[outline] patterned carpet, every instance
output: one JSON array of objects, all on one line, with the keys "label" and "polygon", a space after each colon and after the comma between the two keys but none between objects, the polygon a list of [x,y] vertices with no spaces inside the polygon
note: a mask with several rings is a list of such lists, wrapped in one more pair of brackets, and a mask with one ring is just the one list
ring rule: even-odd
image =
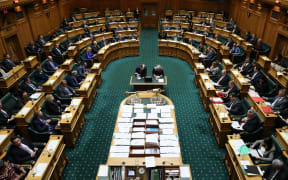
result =
[{"label": "patterned carpet", "polygon": [[193,180],[223,180],[228,178],[222,159],[226,150],[218,148],[216,141],[212,133],[211,127],[208,121],[209,114],[205,112],[199,96],[198,91],[193,81],[194,77],[194,73],[187,63],[178,59],[167,57],[158,57],[157,37],[157,29],[143,29],[141,34],[140,53],[140,57],[130,57],[115,61],[108,65],[105,71],[102,75],[103,82],[96,98],[90,112],[86,114],[86,122],[84,126],[75,148],[66,150],[69,161],[69,163],[65,169],[63,177],[68,180],[79,179],[95,179],[99,164],[105,164],[107,159],[111,140],[114,129],[117,114],[120,103],[125,97],[124,92],[132,89],[129,84],[130,76],[134,73],[135,67],[141,63],[146,63],[148,70],[148,75],[152,73],[152,67],[156,64],[161,64],[164,68],[165,74],[168,78],[168,85],[166,88],[166,95],[174,102],[183,161],[191,166]]}]

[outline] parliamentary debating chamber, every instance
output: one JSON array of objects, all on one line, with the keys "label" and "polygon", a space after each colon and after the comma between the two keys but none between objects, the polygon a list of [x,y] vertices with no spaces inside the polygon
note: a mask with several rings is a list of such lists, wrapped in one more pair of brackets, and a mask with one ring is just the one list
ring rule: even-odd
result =
[{"label": "parliamentary debating chamber", "polygon": [[60,179],[75,180],[227,180],[288,180],[288,0],[0,0],[0,180],[56,180]]}]

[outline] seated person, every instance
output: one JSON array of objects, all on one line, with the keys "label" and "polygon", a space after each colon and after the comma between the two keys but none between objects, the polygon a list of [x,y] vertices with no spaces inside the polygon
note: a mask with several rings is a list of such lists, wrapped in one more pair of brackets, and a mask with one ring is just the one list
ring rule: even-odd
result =
[{"label": "seated person", "polygon": [[233,26],[232,33],[239,35],[240,35],[240,31],[237,26],[236,24]]},{"label": "seated person", "polygon": [[41,91],[42,87],[41,86],[37,87],[33,82],[32,84],[30,77],[28,76],[24,81],[24,82],[21,88],[22,90],[27,92],[28,94],[32,94],[38,91]]},{"label": "seated person", "polygon": [[3,109],[3,106],[1,100],[0,103],[0,124],[7,127],[9,129],[11,129],[15,128],[16,122],[15,124],[14,115],[12,115],[7,111]]},{"label": "seated person", "polygon": [[254,150],[255,154],[254,153],[250,155],[254,158],[253,159],[264,161],[266,162],[264,163],[271,163],[274,158],[275,154],[276,148],[273,142],[272,138],[268,137],[267,138],[259,140],[256,140],[250,147],[251,150]]},{"label": "seated person", "polygon": [[46,44],[46,40],[45,40],[43,35],[39,35],[39,37],[38,41],[40,46],[42,47]]},{"label": "seated person", "polygon": [[263,77],[262,73],[260,72],[261,68],[260,66],[256,65],[253,70],[254,70],[253,72],[246,76],[247,77],[249,82],[253,85],[262,77]]},{"label": "seated person", "polygon": [[221,42],[220,37],[218,33],[217,32],[214,36],[214,39],[220,42]]},{"label": "seated person", "polygon": [[218,68],[219,64],[218,61],[213,61],[213,62],[210,68],[206,68],[204,72],[207,73],[208,73],[209,76],[216,76],[217,75],[219,71],[219,66]]},{"label": "seated person", "polygon": [[199,51],[205,55],[207,54],[207,48],[204,44],[203,42],[200,42],[198,49]]},{"label": "seated person", "polygon": [[147,68],[145,64],[141,64],[136,68],[135,73],[134,73],[137,78],[142,78],[146,76],[147,74]]},{"label": "seated person", "polygon": [[95,58],[96,54],[95,55],[92,51],[92,48],[91,47],[87,47],[86,52],[86,57],[87,59],[92,60]]},{"label": "seated person", "polygon": [[76,96],[76,94],[75,89],[74,91],[71,87],[67,86],[67,82],[66,80],[62,80],[60,86],[58,88],[58,92],[60,97],[63,98],[70,98],[74,96]]},{"label": "seated person", "polygon": [[53,120],[49,117],[45,117],[41,111],[35,111],[34,116],[32,120],[32,126],[36,131],[41,132],[51,132],[53,134],[57,134],[57,132],[55,130],[55,126],[57,125],[58,121]]},{"label": "seated person", "polygon": [[98,44],[96,40],[94,40],[92,44],[92,51],[94,54],[98,54],[96,53],[100,50],[98,49],[102,49],[101,48]]},{"label": "seated person", "polygon": [[[24,169],[24,168],[17,164],[9,163],[9,160],[5,159],[1,159],[0,162],[0,179],[3,180],[19,180],[24,179],[27,173]],[[17,172],[18,170],[18,174]]]},{"label": "seated person", "polygon": [[263,180],[287,180],[288,178],[287,172],[285,172],[285,165],[283,161],[283,160],[278,159],[274,159],[272,162],[272,165],[266,168],[263,176]]},{"label": "seated person", "polygon": [[229,97],[232,93],[237,95],[239,94],[239,90],[236,87],[233,80],[230,80],[228,84],[228,87],[223,90],[225,91],[221,91],[217,92],[217,96],[222,98],[223,101],[227,103],[228,102],[230,101]]},{"label": "seated person", "polygon": [[82,81],[86,76],[88,74],[87,63],[84,61],[83,60],[77,69],[77,73],[78,77],[77,76],[78,81]]},{"label": "seated person", "polygon": [[77,71],[72,71],[70,75],[68,75],[67,80],[68,85],[73,88],[76,89],[74,88],[79,88],[81,84],[82,83],[78,82],[77,75]]},{"label": "seated person", "polygon": [[241,74],[245,76],[249,74],[253,71],[253,66],[251,62],[251,60],[248,56],[248,59],[247,57],[243,63],[240,63],[233,66],[234,69],[238,69]]},{"label": "seated person", "polygon": [[153,69],[152,74],[154,78],[159,79],[164,77],[164,71],[162,66],[161,65],[157,65],[153,67]]},{"label": "seated person", "polygon": [[243,38],[245,41],[250,42],[251,37],[251,33],[248,31],[247,30]]},{"label": "seated person", "polygon": [[19,95],[17,97],[17,108],[20,109],[29,101],[28,93],[25,91],[21,92],[19,92]]},{"label": "seated person", "polygon": [[237,43],[233,43],[233,46],[230,50],[230,55],[240,55],[241,53],[239,46],[238,47]]},{"label": "seated person", "polygon": [[59,67],[59,65],[53,60],[52,56],[48,56],[47,59],[47,60],[44,65],[45,69],[48,71],[55,72]]},{"label": "seated person", "polygon": [[206,28],[205,27],[202,34],[206,37],[209,37],[210,33],[208,29]]},{"label": "seated person", "polygon": [[286,58],[282,58],[284,57],[280,54],[282,53],[280,53],[278,54],[277,55],[271,63],[272,68],[273,68],[278,71],[287,71],[286,67],[287,68],[288,67],[286,63],[285,64]]},{"label": "seated person", "polygon": [[265,103],[269,105],[270,105],[273,110],[276,111],[280,112],[287,108],[288,103],[287,90],[285,89],[280,89],[277,96],[271,98],[265,97],[263,97],[264,100],[269,101]]},{"label": "seated person", "polygon": [[37,48],[36,44],[32,41],[28,44],[27,49],[30,53],[30,55],[37,55],[40,51],[41,53],[41,50],[38,46]]},{"label": "seated person", "polygon": [[34,77],[35,81],[39,84],[43,84],[44,83],[49,79],[49,75],[47,75],[44,71],[43,73],[42,68],[41,64],[40,64],[36,66],[36,72],[34,73]]},{"label": "seated person", "polygon": [[129,37],[130,40],[137,40],[137,34],[135,33],[133,33],[132,36]]},{"label": "seated person", "polygon": [[208,47],[208,52],[206,58],[204,60],[204,64],[206,67],[209,66],[209,62],[213,61],[212,60],[216,55],[216,53],[212,47]]},{"label": "seated person", "polygon": [[59,100],[55,100],[54,96],[51,94],[47,94],[46,97],[45,102],[45,106],[47,113],[47,114],[52,115],[61,115],[62,113],[61,105],[61,101]]},{"label": "seated person", "polygon": [[52,52],[52,56],[53,58],[62,59],[64,57],[65,53],[64,51],[63,53],[59,46],[59,44],[55,44],[54,49],[53,47],[51,54]]},{"label": "seated person", "polygon": [[214,86],[223,87],[227,87],[229,82],[229,78],[227,74],[227,71],[226,70],[222,70],[221,73],[221,75],[219,79],[217,76],[217,82],[214,82]]},{"label": "seated person", "polygon": [[225,42],[225,46],[229,47],[229,49],[232,49],[234,42],[233,44],[232,38],[229,37],[226,43]]},{"label": "seated person", "polygon": [[237,132],[245,131],[249,133],[253,132],[254,131],[260,127],[260,121],[255,110],[251,109],[249,111],[248,109],[247,116],[241,119],[240,124],[239,122],[240,127],[232,127],[234,132],[236,131]]},{"label": "seated person", "polygon": [[262,39],[258,39],[257,42],[253,47],[253,49],[257,51],[257,52],[262,51],[263,51],[263,44]]},{"label": "seated person", "polygon": [[269,87],[267,79],[263,76],[264,77],[260,77],[258,81],[254,84],[255,91],[258,93],[259,93],[260,96],[262,96],[269,92]]},{"label": "seated person", "polygon": [[5,78],[9,76],[9,73],[5,73],[9,71],[5,69],[6,68],[2,66],[4,65],[0,64],[0,78]]},{"label": "seated person", "polygon": [[231,115],[240,115],[244,114],[244,110],[243,108],[242,103],[239,99],[235,93],[231,93],[229,96],[230,102],[226,103],[224,103],[225,110],[226,109],[229,113]]},{"label": "seated person", "polygon": [[102,41],[102,47],[108,45],[109,43],[105,38],[105,36],[103,36]]},{"label": "seated person", "polygon": [[172,40],[177,41],[179,41],[178,35],[175,33],[172,37],[171,36]]},{"label": "seated person", "polygon": [[250,40],[249,41],[253,46],[256,45],[257,41],[257,38],[255,33],[254,32],[251,36]]},{"label": "seated person", "polygon": [[12,61],[10,55],[8,54],[4,54],[4,60],[1,62],[3,66],[5,69],[3,70],[6,70],[6,73],[12,69],[16,66],[16,63]]},{"label": "seated person", "polygon": [[118,37],[118,41],[125,41],[125,37],[123,36],[121,35],[123,34],[119,34]]},{"label": "seated person", "polygon": [[23,138],[22,140],[19,136],[15,136],[10,139],[12,144],[10,148],[9,149],[9,154],[13,159],[10,160],[14,163],[21,164],[31,160],[36,161],[41,153],[41,150],[33,146],[34,145],[27,140]]}]

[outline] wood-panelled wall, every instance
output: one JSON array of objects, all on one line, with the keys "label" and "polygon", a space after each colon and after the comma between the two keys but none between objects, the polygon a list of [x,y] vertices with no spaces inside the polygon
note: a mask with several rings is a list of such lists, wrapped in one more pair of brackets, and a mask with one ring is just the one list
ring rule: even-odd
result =
[{"label": "wood-panelled wall", "polygon": [[[243,34],[247,31],[249,31],[256,34],[258,38],[262,38],[264,42],[267,42],[271,47],[270,57],[273,58],[285,47],[287,48],[282,51],[284,56],[288,56],[288,32],[285,28],[287,29],[288,24],[283,23],[287,17],[285,8],[282,8],[279,14],[278,18],[274,18],[271,16],[274,6],[269,4],[265,4],[261,3],[261,9],[256,2],[253,8],[249,5],[249,1],[245,0],[230,0],[230,8],[229,14],[237,23]],[[287,42],[280,42],[282,41],[287,41]],[[278,45],[281,44],[281,46]]]},{"label": "wood-panelled wall", "polygon": [[1,25],[0,32],[0,59],[2,59],[4,53],[12,54],[13,48],[10,44],[7,43],[7,39],[15,36],[18,40],[20,49],[15,49],[18,53],[18,60],[25,58],[25,53],[24,48],[28,43],[37,39],[40,34],[49,34],[53,32],[59,28],[60,23],[64,17],[68,17],[74,9],[73,0],[60,0],[56,1],[54,0],[50,0],[46,6],[41,3],[35,3],[27,5],[22,8],[23,18],[17,18],[16,14],[13,10],[9,10],[8,14],[6,15],[1,14],[1,18],[0,21]]}]

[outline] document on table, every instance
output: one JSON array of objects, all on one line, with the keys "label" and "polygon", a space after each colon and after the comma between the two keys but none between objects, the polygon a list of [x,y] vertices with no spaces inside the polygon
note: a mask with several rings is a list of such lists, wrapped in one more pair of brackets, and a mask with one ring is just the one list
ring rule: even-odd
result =
[{"label": "document on table", "polygon": [[48,144],[46,149],[51,152],[54,151],[55,151],[56,148],[59,143],[59,140],[50,140]]},{"label": "document on table", "polygon": [[31,108],[29,107],[23,107],[20,111],[19,113],[24,116],[25,115],[29,112]]},{"label": "document on table", "polygon": [[163,147],[175,147],[179,146],[179,145],[178,141],[168,140],[163,140],[161,141],[160,139],[160,146]]},{"label": "document on table", "polygon": [[146,143],[150,144],[154,144],[158,145],[159,143],[158,138],[159,138],[158,134],[147,134],[146,137]]},{"label": "document on table", "polygon": [[121,127],[123,128],[118,128],[118,132],[121,133],[129,133],[130,132],[130,128],[124,127],[126,128]]},{"label": "document on table", "polygon": [[122,112],[122,117],[127,118],[131,118],[132,117],[132,113],[130,112]]},{"label": "document on table", "polygon": [[148,114],[147,118],[150,119],[158,119],[158,114],[156,113],[148,113]]},{"label": "document on table", "polygon": [[134,113],[144,113],[144,109],[142,108],[136,108],[138,109],[134,109]]},{"label": "document on table", "polygon": [[173,134],[173,129],[163,129],[162,132],[162,134],[166,135],[170,135]]},{"label": "document on table", "polygon": [[160,118],[159,121],[161,123],[173,123],[174,121],[174,119],[172,118]]},{"label": "document on table", "polygon": [[180,174],[181,180],[182,178],[185,179],[183,178],[187,179],[185,178],[190,179],[190,170],[189,166],[180,166]]},{"label": "document on table", "polygon": [[144,139],[134,139],[131,141],[131,145],[134,146],[144,146],[145,142]]},{"label": "document on table", "polygon": [[136,117],[134,118],[138,119],[136,118],[142,119],[146,119],[147,115],[146,113],[136,113]]},{"label": "document on table", "polygon": [[3,136],[1,133],[0,138],[0,142],[1,144],[8,135],[7,134],[3,134]]},{"label": "document on table", "polygon": [[82,86],[84,88],[89,88],[90,84],[91,83],[83,83]]},{"label": "document on table", "polygon": [[131,133],[114,133],[113,136],[114,138],[119,139],[131,139]]},{"label": "document on table", "polygon": [[251,165],[249,161],[247,160],[240,160],[240,164],[243,165],[248,166],[246,165]]},{"label": "document on table", "polygon": [[171,109],[168,107],[164,107],[166,108],[161,108],[161,113],[171,113]]},{"label": "document on table", "polygon": [[132,152],[132,154],[144,154],[144,152],[145,154],[144,149],[133,149]]},{"label": "document on table", "polygon": [[147,104],[147,106],[145,106],[149,109],[153,109],[156,108],[156,104]]},{"label": "document on table", "polygon": [[130,139],[115,139],[114,141],[114,145],[117,146],[129,146],[130,144]]},{"label": "document on table", "polygon": [[160,147],[160,154],[180,154],[180,147]]},{"label": "document on table", "polygon": [[143,109],[144,108],[144,104],[134,104],[134,108],[139,109],[137,108]]},{"label": "document on table", "polygon": [[243,125],[240,125],[238,121],[232,121],[232,125],[231,123],[232,128],[236,129],[237,130],[243,130],[242,126],[243,128]]},{"label": "document on table", "polygon": [[286,142],[288,142],[288,132],[280,132],[281,136],[282,135]]},{"label": "document on table", "polygon": [[164,83],[164,79],[158,79],[159,84],[160,83]]},{"label": "document on table", "polygon": [[131,122],[131,118],[118,118],[118,123],[122,122],[121,123],[127,122],[125,123]]},{"label": "document on table", "polygon": [[131,108],[123,107],[122,109],[122,113],[132,113],[133,112],[133,108]]},{"label": "document on table", "polygon": [[72,113],[65,113],[63,114],[62,114],[61,118],[64,119],[72,118],[73,117]]},{"label": "document on table", "polygon": [[110,153],[110,157],[113,158],[119,158],[124,157],[122,158],[126,157],[129,157],[129,153]]},{"label": "document on table", "polygon": [[57,77],[61,75],[61,72],[58,71],[54,73],[54,74],[52,75]]},{"label": "document on table", "polygon": [[160,124],[159,127],[161,129],[174,129],[174,124]]},{"label": "document on table", "polygon": [[33,176],[42,176],[42,174],[43,174],[45,170],[48,165],[48,163],[40,163],[38,164],[37,165],[37,166],[33,168]]},{"label": "document on table", "polygon": [[149,125],[158,125],[158,121],[156,120],[146,120],[146,124]]},{"label": "document on table", "polygon": [[133,130],[133,132],[145,132],[145,128],[143,127],[134,127]]},{"label": "document on table", "polygon": [[71,104],[73,106],[78,106],[81,101],[81,99],[72,99]]},{"label": "document on table", "polygon": [[132,123],[119,123],[117,124],[118,128],[132,128]]},{"label": "document on table", "polygon": [[143,132],[134,132],[136,133],[132,133],[132,138],[137,139],[144,139],[145,137],[145,133]]},{"label": "document on table", "polygon": [[38,92],[34,93],[30,96],[30,99],[35,100],[39,98],[40,97],[42,93]]},{"label": "document on table", "polygon": [[177,136],[175,135],[160,135],[160,142],[163,141],[168,140],[177,141]]},{"label": "document on table", "polygon": [[99,169],[98,177],[108,177],[108,174],[109,170],[108,165],[101,165],[100,164]]},{"label": "document on table", "polygon": [[160,113],[161,109],[157,108],[153,109],[151,109],[151,113],[155,114]]},{"label": "document on table", "polygon": [[136,126],[145,126],[145,122],[143,121],[144,122],[139,121],[141,122],[134,122],[133,125]]},{"label": "document on table", "polygon": [[110,151],[112,153],[129,153],[130,149],[130,146],[111,146]]},{"label": "document on table", "polygon": [[149,168],[156,167],[155,157],[153,156],[149,157],[145,157],[145,162],[146,168]]},{"label": "document on table", "polygon": [[171,113],[161,113],[161,117],[164,118],[162,117],[167,118],[171,117]]}]

